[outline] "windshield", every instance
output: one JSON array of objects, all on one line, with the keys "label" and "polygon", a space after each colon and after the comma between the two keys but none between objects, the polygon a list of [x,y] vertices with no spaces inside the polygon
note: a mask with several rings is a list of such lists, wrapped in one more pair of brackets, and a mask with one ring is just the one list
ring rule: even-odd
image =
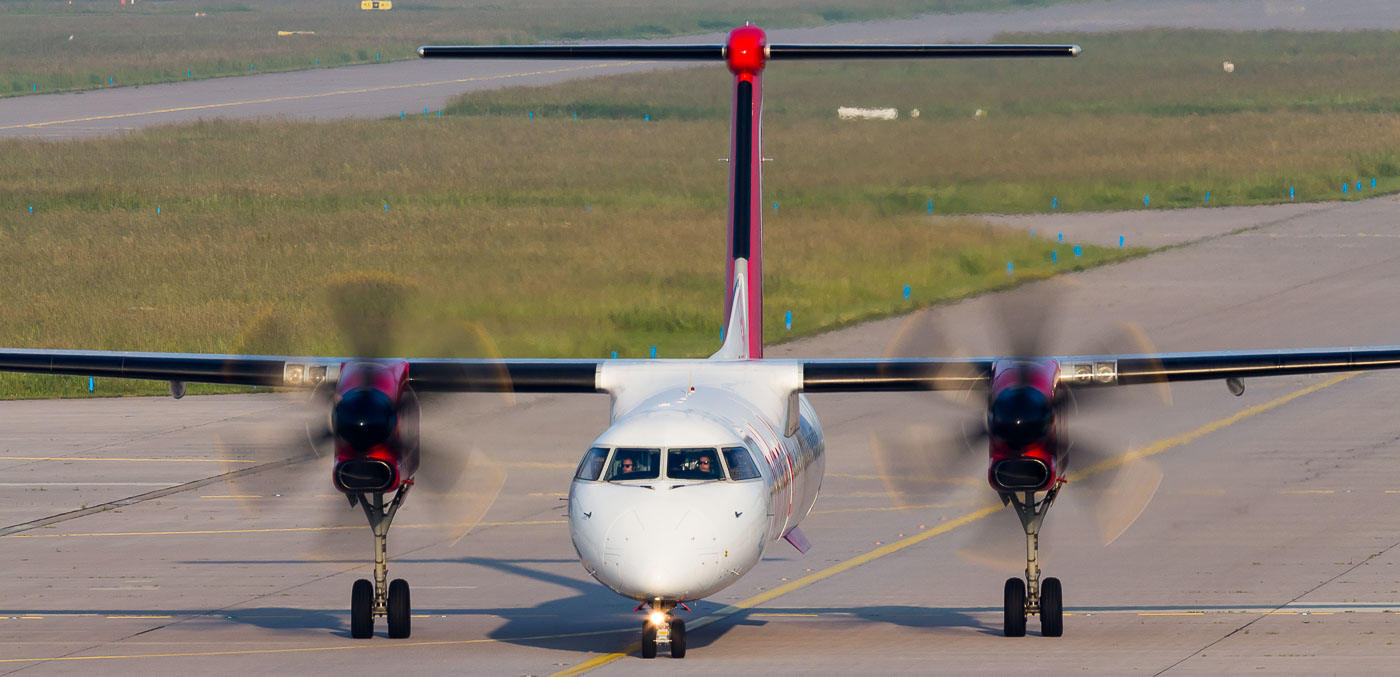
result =
[{"label": "windshield", "polygon": [[713,448],[682,448],[668,450],[667,467],[667,476],[672,479],[717,480],[725,479],[717,451]]},{"label": "windshield", "polygon": [[741,447],[724,448],[723,453],[732,479],[737,481],[760,478],[759,472],[747,450]]},{"label": "windshield", "polygon": [[659,449],[630,448],[618,448],[608,467],[607,481],[620,481],[658,478],[660,473],[660,463],[661,455]]},{"label": "windshield", "polygon": [[609,451],[605,448],[591,448],[585,455],[578,468],[575,479],[591,481],[597,481],[602,474]]}]

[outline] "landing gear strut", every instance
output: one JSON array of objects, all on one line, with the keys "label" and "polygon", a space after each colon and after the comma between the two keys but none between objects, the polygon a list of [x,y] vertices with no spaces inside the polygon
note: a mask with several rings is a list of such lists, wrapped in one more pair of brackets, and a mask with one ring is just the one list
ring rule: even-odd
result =
[{"label": "landing gear strut", "polygon": [[1063,482],[1058,482],[1038,501],[1035,492],[1010,493],[1003,495],[1003,499],[1014,507],[1026,533],[1026,579],[1012,578],[1007,580],[1004,590],[1004,636],[1020,637],[1025,635],[1027,615],[1039,615],[1041,619],[1042,635],[1048,637],[1059,637],[1063,634],[1062,590],[1060,581],[1056,578],[1041,579],[1038,558],[1038,535],[1045,515],[1058,494]]},{"label": "landing gear strut", "polygon": [[375,566],[373,583],[366,579],[358,579],[352,588],[351,613],[351,636],[358,639],[373,637],[375,617],[387,617],[389,638],[408,638],[411,633],[411,608],[409,584],[401,578],[388,583],[387,564],[387,536],[391,523],[412,485],[405,482],[387,504],[383,493],[349,495],[350,502],[363,508],[375,537]]},{"label": "landing gear strut", "polygon": [[686,651],[686,632],[684,620],[674,617],[673,612],[678,604],[674,602],[664,602],[659,600],[648,605],[652,610],[642,629],[642,657],[648,659],[656,657],[658,645],[668,644],[672,658],[684,658]]}]

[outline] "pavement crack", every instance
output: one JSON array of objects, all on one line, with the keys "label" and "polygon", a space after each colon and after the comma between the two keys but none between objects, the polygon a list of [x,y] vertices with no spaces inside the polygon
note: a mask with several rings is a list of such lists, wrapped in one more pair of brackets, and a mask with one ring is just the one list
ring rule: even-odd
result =
[{"label": "pavement crack", "polygon": [[261,464],[200,479],[84,508],[9,526],[0,530],[0,538],[54,524],[133,505],[237,478],[291,465],[308,460],[304,457],[295,457]]},{"label": "pavement crack", "polygon": [[1293,598],[1279,605],[1260,614],[1251,620],[1182,658],[1153,675],[1157,677],[1168,672],[1192,658],[1201,655],[1206,651],[1275,613],[1298,602],[1299,600],[1347,575],[1377,558],[1400,546],[1400,542],[1396,542],[1379,551],[1362,557],[1359,562],[1299,594]]}]

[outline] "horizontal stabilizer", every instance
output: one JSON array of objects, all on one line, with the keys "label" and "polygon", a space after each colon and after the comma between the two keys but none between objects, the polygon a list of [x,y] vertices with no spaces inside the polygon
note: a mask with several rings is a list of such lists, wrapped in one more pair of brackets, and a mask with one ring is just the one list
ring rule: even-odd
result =
[{"label": "horizontal stabilizer", "polygon": [[941,59],[982,58],[1076,57],[1082,52],[1077,45],[981,45],[959,44],[927,45],[791,45],[776,44],[768,46],[768,60],[878,59],[899,59],[922,58]]},{"label": "horizontal stabilizer", "polygon": [[725,48],[722,44],[706,45],[494,45],[472,46],[424,46],[419,48],[418,53],[423,58],[495,59],[625,59],[699,61],[723,60]]},{"label": "horizontal stabilizer", "polygon": [[[421,46],[418,51],[421,58],[476,59],[630,59],[654,61],[720,61],[726,59],[726,46],[722,44],[703,45],[493,45],[471,46]],[[767,46],[765,58],[769,60],[884,59],[924,58],[929,59],[1068,57],[1079,56],[1080,48],[1074,45],[965,45],[961,44],[923,45],[860,45],[775,44]]]}]

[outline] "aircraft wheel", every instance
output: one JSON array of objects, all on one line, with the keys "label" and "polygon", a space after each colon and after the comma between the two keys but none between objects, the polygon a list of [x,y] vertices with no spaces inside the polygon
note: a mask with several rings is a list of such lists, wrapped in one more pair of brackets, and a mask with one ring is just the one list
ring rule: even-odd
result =
[{"label": "aircraft wheel", "polygon": [[1063,633],[1062,604],[1062,589],[1061,582],[1056,578],[1048,578],[1043,581],[1041,589],[1041,612],[1042,636],[1049,637],[1060,637]]},{"label": "aircraft wheel", "polygon": [[395,639],[408,638],[411,633],[411,615],[410,592],[408,583],[402,579],[395,579],[389,584],[387,609],[388,623],[388,637]]},{"label": "aircraft wheel", "polygon": [[655,658],[657,651],[657,641],[656,643],[657,628],[647,620],[643,625],[642,636],[642,658],[649,659]]},{"label": "aircraft wheel", "polygon": [[372,582],[366,579],[359,579],[353,584],[351,606],[351,637],[358,639],[372,638],[374,629],[373,609],[374,601],[374,586]]},{"label": "aircraft wheel", "polygon": [[1011,578],[1006,581],[1004,591],[1004,635],[1008,637],[1023,637],[1026,632],[1026,587],[1024,581],[1019,578]]},{"label": "aircraft wheel", "polygon": [[686,653],[686,633],[684,621],[680,619],[673,619],[670,624],[671,632],[671,636],[670,649],[672,658],[684,658]]}]

